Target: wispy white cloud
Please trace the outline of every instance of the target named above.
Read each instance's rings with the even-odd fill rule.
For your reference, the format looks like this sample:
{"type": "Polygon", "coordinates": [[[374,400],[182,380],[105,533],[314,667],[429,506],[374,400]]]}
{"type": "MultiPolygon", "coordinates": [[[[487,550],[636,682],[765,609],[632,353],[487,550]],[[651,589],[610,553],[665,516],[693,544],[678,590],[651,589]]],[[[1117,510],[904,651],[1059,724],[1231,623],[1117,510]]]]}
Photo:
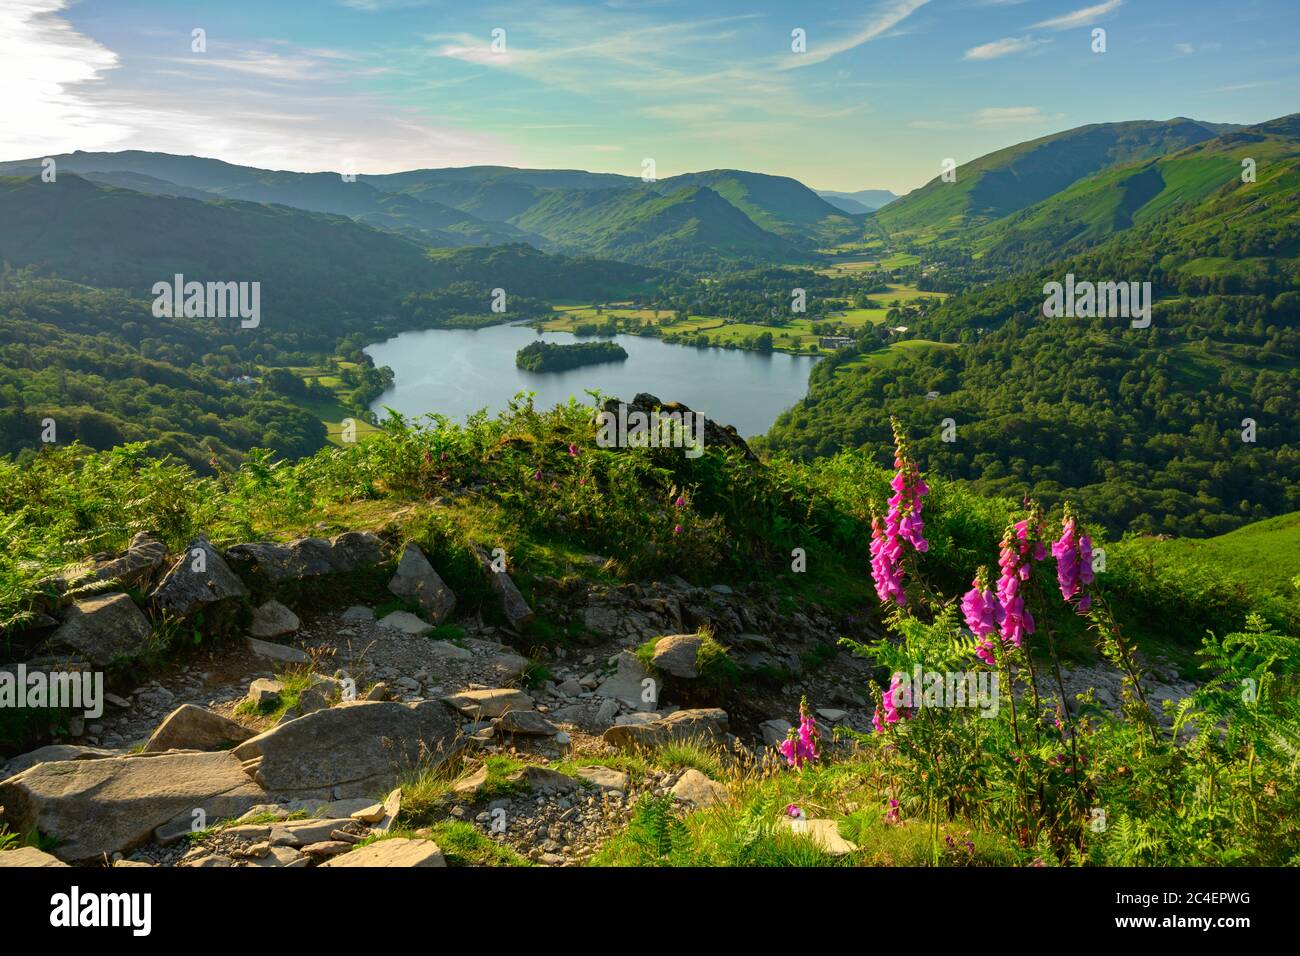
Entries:
{"type": "Polygon", "coordinates": [[[803,67],[819,63],[887,34],[916,11],[927,4],[930,0],[888,0],[856,31],[844,38],[827,43],[810,41],[807,52],[782,60],[779,68],[788,69],[803,67]]]}
{"type": "Polygon", "coordinates": [[[1123,4],[1123,0],[1107,0],[1105,2],[1089,7],[1076,10],[1061,16],[1041,21],[1032,25],[1031,29],[1063,30],[1090,25],[1097,20],[1115,11],[1123,4]]]}
{"type": "Polygon", "coordinates": [[[1008,37],[967,49],[962,59],[969,60],[988,60],[1032,49],[1048,41],[1037,39],[1028,35],[1021,37],[1008,37]]]}
{"type": "Polygon", "coordinates": [[[979,111],[973,119],[976,124],[982,126],[992,126],[1015,125],[1046,122],[1054,118],[1043,114],[1038,107],[1030,106],[1018,107],[995,107],[985,108],[979,111]]]}

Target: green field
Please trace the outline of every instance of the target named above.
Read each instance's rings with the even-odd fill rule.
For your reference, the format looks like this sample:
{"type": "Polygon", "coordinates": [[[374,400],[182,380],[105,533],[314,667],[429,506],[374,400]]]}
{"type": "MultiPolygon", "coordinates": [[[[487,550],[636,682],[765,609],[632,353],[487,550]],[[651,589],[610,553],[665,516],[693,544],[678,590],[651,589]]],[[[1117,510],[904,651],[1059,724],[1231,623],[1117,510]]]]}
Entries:
{"type": "Polygon", "coordinates": [[[868,367],[888,367],[896,364],[908,355],[920,355],[933,350],[957,348],[957,344],[940,342],[924,339],[908,339],[894,342],[882,349],[862,355],[840,365],[834,370],[838,373],[847,370],[868,367]]]}
{"type": "MultiPolygon", "coordinates": [[[[333,391],[336,397],[330,401],[305,397],[293,396],[293,402],[318,418],[327,426],[329,442],[342,446],[342,423],[345,418],[352,418],[355,423],[355,433],[358,441],[378,431],[376,427],[348,410],[343,401],[350,387],[335,373],[326,369],[311,367],[293,367],[289,369],[308,382],[316,381],[333,391]]],[[[339,368],[355,367],[355,363],[339,361],[339,368]]]]}
{"type": "Polygon", "coordinates": [[[1300,511],[1249,524],[1224,535],[1206,539],[1172,539],[1155,542],[1152,547],[1167,557],[1189,559],[1212,565],[1227,576],[1247,582],[1281,595],[1295,595],[1300,577],[1300,511]]]}

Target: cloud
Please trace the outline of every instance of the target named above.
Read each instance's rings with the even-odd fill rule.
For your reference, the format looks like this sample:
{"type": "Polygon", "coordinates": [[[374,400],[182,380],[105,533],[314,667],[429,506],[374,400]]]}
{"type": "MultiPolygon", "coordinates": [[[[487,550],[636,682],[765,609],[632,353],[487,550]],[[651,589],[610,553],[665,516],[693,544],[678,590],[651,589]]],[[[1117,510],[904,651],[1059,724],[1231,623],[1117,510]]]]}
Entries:
{"type": "Polygon", "coordinates": [[[1124,0],[1105,0],[1107,1],[1090,7],[1078,9],[1062,16],[1041,21],[1032,25],[1031,29],[1064,30],[1088,25],[1100,18],[1118,9],[1122,4],[1124,0]]]}
{"type": "Polygon", "coordinates": [[[985,126],[1018,125],[1018,124],[1047,122],[1051,118],[1041,113],[1038,107],[1023,106],[1021,107],[1000,107],[984,108],[975,116],[974,121],[977,125],[985,126]]]}
{"type": "Polygon", "coordinates": [[[790,69],[813,65],[878,38],[891,30],[917,10],[926,5],[930,0],[891,0],[881,7],[870,20],[854,33],[836,42],[827,43],[810,40],[807,52],[782,60],[779,69],[790,69]]]}
{"type": "Polygon", "coordinates": [[[1038,40],[1029,35],[1022,37],[1010,37],[997,40],[968,49],[962,57],[966,60],[988,60],[1031,49],[1047,41],[1038,40]]]}
{"type": "Polygon", "coordinates": [[[1186,55],[1194,53],[1195,47],[1191,43],[1177,43],[1174,48],[1178,53],[1186,55]]]}
{"type": "Polygon", "coordinates": [[[107,74],[119,66],[118,56],[55,15],[67,5],[66,0],[28,0],[0,4],[0,87],[5,93],[5,120],[0,126],[0,155],[10,156],[57,153],[77,148],[99,149],[118,140],[128,132],[119,123],[106,119],[90,97],[90,90],[103,84],[107,74]]]}

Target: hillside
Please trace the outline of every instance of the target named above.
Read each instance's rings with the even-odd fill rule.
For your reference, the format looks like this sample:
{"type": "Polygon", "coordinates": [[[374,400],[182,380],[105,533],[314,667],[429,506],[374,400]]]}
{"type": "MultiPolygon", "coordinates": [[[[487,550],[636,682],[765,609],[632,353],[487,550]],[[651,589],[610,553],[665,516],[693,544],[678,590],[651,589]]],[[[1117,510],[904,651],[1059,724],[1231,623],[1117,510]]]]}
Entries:
{"type": "Polygon", "coordinates": [[[589,253],[607,258],[653,262],[660,265],[693,268],[724,260],[773,261],[797,260],[807,257],[795,245],[760,227],[720,195],[707,187],[687,186],[665,195],[653,188],[551,193],[514,221],[522,228],[547,236],[561,251],[589,253]]]}
{"type": "MultiPolygon", "coordinates": [[[[1258,183],[1244,184],[1221,162],[1230,177],[1198,204],[1175,205],[1086,252],[953,297],[909,328],[908,339],[947,342],[950,348],[879,353],[877,339],[814,369],[807,398],[778,421],[768,439],[770,447],[804,456],[829,454],[840,448],[875,447],[888,435],[888,417],[897,415],[923,435],[918,445],[947,473],[991,494],[1033,494],[1055,503],[1069,497],[1109,529],[1199,536],[1223,533],[1248,521],[1294,511],[1300,503],[1300,473],[1295,466],[1300,427],[1290,410],[1300,404],[1300,296],[1295,291],[1300,269],[1300,184],[1293,160],[1261,165],[1258,183]],[[1155,307],[1150,328],[1134,330],[1124,318],[1043,318],[1044,285],[1067,275],[1151,282],[1155,307]],[[1241,440],[1246,418],[1260,429],[1254,443],[1241,440]],[[957,441],[942,441],[941,422],[955,422],[957,441]]],[[[1179,155],[1169,160],[1171,170],[1188,161],[1179,155]]]]}
{"type": "Polygon", "coordinates": [[[1162,156],[1215,137],[1225,130],[1224,126],[1178,118],[1167,121],[1141,121],[1095,124],[1053,134],[993,152],[957,167],[954,182],[944,182],[940,176],[880,210],[875,218],[889,235],[929,239],[947,237],[965,228],[1004,217],[1050,197],[1082,179],[1116,165],[1162,156]]]}
{"type": "Polygon", "coordinates": [[[967,231],[954,241],[990,260],[1037,261],[1068,254],[1099,243],[1115,233],[1171,214],[1194,219],[1202,209],[1211,216],[1216,202],[1234,192],[1252,195],[1258,201],[1285,200],[1279,191],[1297,188],[1296,170],[1300,163],[1300,120],[1293,115],[1231,132],[1158,158],[1122,165],[1079,181],[1047,199],[987,225],[967,231]],[[1243,161],[1254,160],[1256,183],[1242,183],[1243,161]]]}

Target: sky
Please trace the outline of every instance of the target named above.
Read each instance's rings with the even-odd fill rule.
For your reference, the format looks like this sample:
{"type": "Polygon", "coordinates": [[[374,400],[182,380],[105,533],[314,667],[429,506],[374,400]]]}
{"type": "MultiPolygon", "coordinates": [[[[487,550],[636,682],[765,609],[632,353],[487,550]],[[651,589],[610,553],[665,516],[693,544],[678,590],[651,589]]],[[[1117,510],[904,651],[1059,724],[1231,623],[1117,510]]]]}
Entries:
{"type": "Polygon", "coordinates": [[[206,156],[267,168],[381,173],[413,168],[494,164],[641,174],[644,160],[653,158],[657,177],[713,168],[738,168],[795,177],[816,189],[906,191],[933,179],[948,158],[962,163],[999,148],[1087,123],[1182,116],[1217,122],[1253,123],[1300,110],[1300,0],[818,0],[814,3],[761,0],[312,0],[158,0],[0,0],[0,161],[82,150],[145,149],[206,156]],[[1094,51],[1098,29],[1104,30],[1104,52],[1094,51]]]}

